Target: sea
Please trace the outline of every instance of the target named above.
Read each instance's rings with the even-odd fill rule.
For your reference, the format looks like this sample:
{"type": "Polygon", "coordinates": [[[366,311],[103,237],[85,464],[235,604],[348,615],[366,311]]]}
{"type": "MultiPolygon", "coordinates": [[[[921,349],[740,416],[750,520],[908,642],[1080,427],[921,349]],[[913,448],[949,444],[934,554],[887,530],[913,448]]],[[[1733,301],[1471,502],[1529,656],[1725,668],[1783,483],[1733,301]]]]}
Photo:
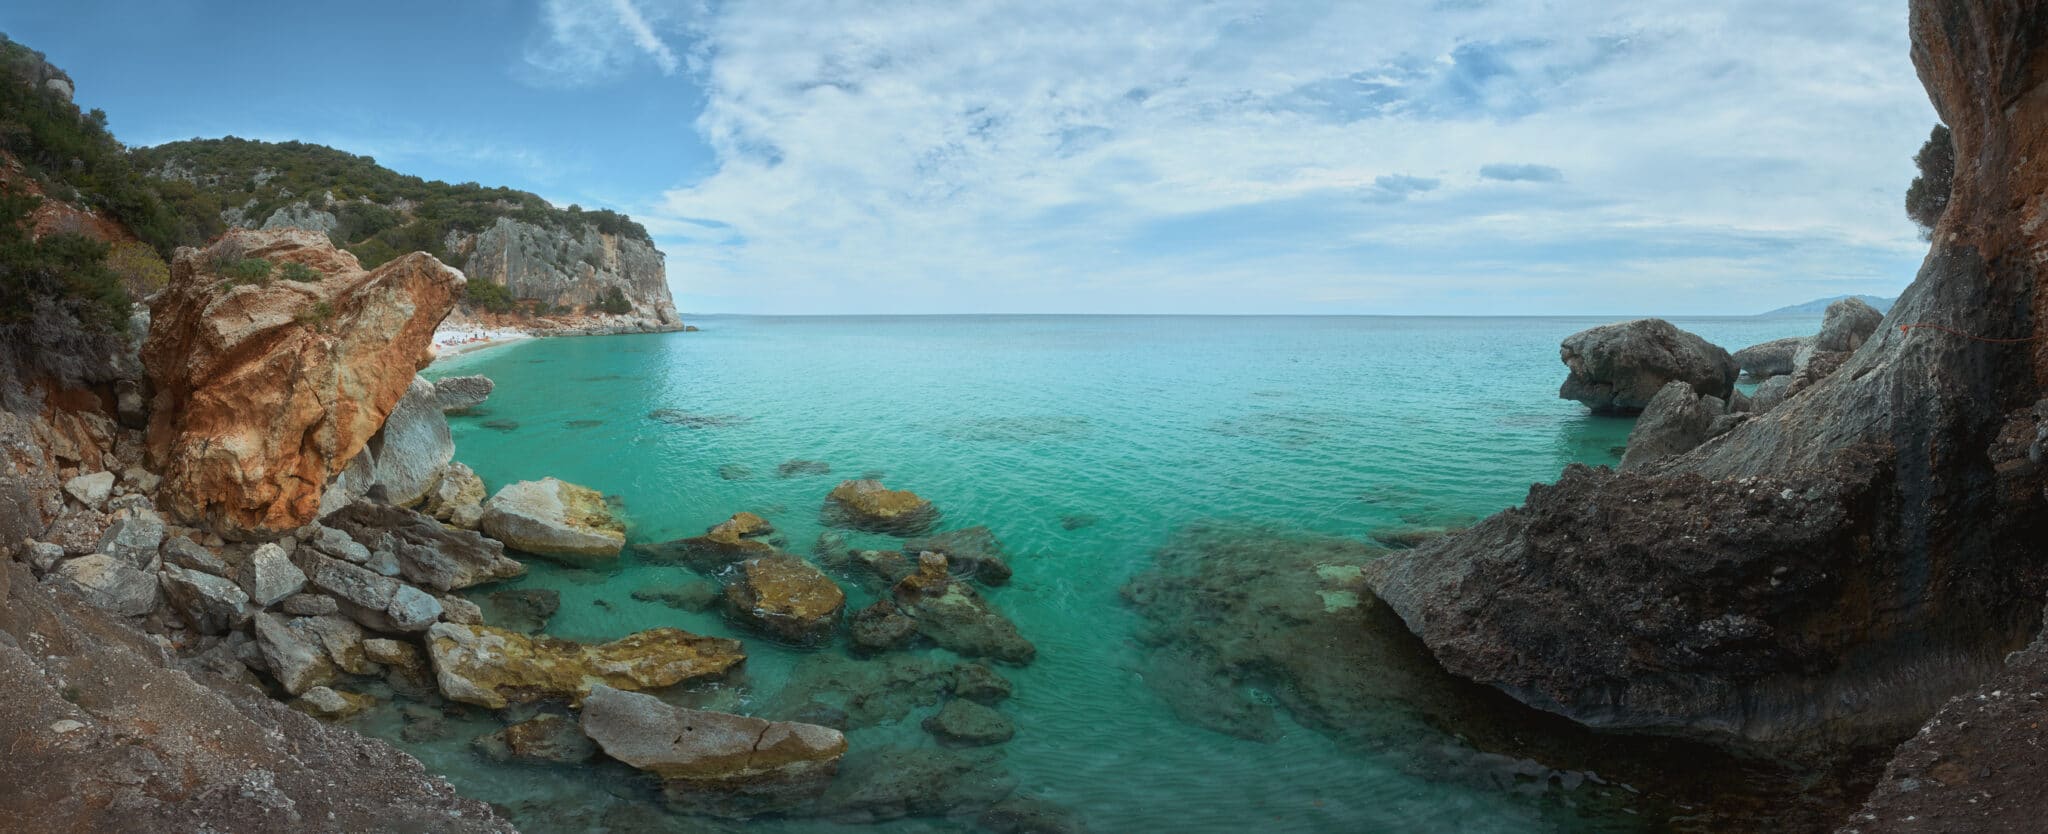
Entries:
{"type": "MultiPolygon", "coordinates": [[[[500,806],[526,831],[709,831],[1484,832],[1664,830],[1701,811],[1629,780],[1628,764],[1546,759],[1542,746],[1498,741],[1520,732],[1478,732],[1386,692],[1411,679],[1352,643],[1358,599],[1312,590],[1322,565],[1361,562],[1515,505],[1570,464],[1616,465],[1633,420],[1598,416],[1558,396],[1561,339],[1614,318],[1027,316],[704,317],[699,332],[530,340],[437,361],[427,376],[486,374],[497,386],[484,407],[452,419],[458,454],[490,487],[553,476],[611,495],[636,545],[694,536],[741,510],[766,517],[784,551],[834,565],[837,550],[902,548],[903,539],[832,528],[822,509],[827,492],[844,479],[873,478],[936,503],[938,532],[985,526],[1005,550],[1014,578],[981,592],[1038,650],[1029,665],[990,664],[1015,690],[994,708],[1015,726],[1010,741],[976,748],[943,743],[922,726],[944,703],[947,671],[968,660],[930,646],[859,659],[841,638],[821,646],[784,645],[712,610],[689,610],[634,591],[723,581],[628,552],[615,566],[575,569],[528,557],[525,578],[467,592],[491,610],[490,594],[509,589],[553,589],[561,600],[544,633],[595,642],[662,625],[743,640],[749,658],[739,676],[663,695],[682,704],[781,718],[830,715],[851,726],[839,780],[855,787],[825,816],[718,822],[667,813],[651,778],[613,762],[570,766],[496,762],[471,743],[512,717],[455,707],[437,712],[395,694],[361,725],[414,753],[468,794],[500,806]],[[1008,815],[984,815],[990,797],[1007,797],[1008,815]]],[[[1673,323],[1729,349],[1817,331],[1818,318],[1672,318],[1673,323]]],[[[854,612],[879,593],[833,568],[854,612]]]]}

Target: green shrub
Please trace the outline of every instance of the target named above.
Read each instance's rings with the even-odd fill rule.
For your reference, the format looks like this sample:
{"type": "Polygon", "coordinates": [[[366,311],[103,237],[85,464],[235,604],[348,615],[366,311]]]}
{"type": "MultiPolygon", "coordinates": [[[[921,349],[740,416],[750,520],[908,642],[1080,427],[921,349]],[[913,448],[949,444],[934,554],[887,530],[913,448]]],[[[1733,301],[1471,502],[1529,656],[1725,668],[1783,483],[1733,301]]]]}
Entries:
{"type": "Polygon", "coordinates": [[[285,280],[301,283],[319,283],[324,277],[320,272],[305,264],[294,261],[284,262],[279,268],[277,276],[285,280]]]}
{"type": "Polygon", "coordinates": [[[88,328],[103,332],[125,332],[132,300],[120,277],[106,265],[109,248],[99,241],[76,234],[51,234],[35,240],[29,233],[28,217],[40,200],[34,196],[0,191],[0,325],[17,325],[32,321],[40,304],[54,304],[66,310],[88,328]]]}
{"type": "Polygon", "coordinates": [[[330,302],[321,300],[301,311],[295,317],[295,321],[300,324],[319,328],[334,317],[335,311],[330,302]]]}
{"type": "Polygon", "coordinates": [[[223,277],[232,286],[267,283],[272,274],[273,266],[269,261],[259,258],[244,258],[225,256],[214,259],[210,266],[212,273],[223,277]]]}
{"type": "Polygon", "coordinates": [[[112,244],[106,260],[107,267],[124,282],[131,292],[149,293],[162,288],[169,282],[169,267],[149,245],[125,241],[112,244]]]}
{"type": "Polygon", "coordinates": [[[467,282],[465,296],[470,305],[493,312],[500,313],[510,312],[515,306],[515,301],[508,288],[487,280],[472,278],[467,282]]]}
{"type": "Polygon", "coordinates": [[[609,287],[606,293],[596,306],[605,313],[616,315],[621,315],[631,312],[632,306],[619,287],[609,287]]]}
{"type": "Polygon", "coordinates": [[[1914,158],[1920,174],[1911,181],[1905,197],[1905,210],[1908,215],[1921,229],[1923,238],[1930,237],[1933,228],[1939,221],[1950,201],[1955,165],[1955,153],[1950,129],[1944,125],[1936,124],[1914,158]]]}

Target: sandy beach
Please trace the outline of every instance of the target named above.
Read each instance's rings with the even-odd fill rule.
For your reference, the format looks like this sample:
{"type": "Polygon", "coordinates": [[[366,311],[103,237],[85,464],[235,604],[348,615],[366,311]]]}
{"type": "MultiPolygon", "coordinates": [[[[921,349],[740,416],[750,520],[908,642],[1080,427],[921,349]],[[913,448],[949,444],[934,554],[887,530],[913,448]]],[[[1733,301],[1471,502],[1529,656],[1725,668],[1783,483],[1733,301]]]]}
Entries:
{"type": "Polygon", "coordinates": [[[534,337],[524,332],[508,328],[459,327],[438,329],[430,347],[436,360],[529,339],[534,337]]]}

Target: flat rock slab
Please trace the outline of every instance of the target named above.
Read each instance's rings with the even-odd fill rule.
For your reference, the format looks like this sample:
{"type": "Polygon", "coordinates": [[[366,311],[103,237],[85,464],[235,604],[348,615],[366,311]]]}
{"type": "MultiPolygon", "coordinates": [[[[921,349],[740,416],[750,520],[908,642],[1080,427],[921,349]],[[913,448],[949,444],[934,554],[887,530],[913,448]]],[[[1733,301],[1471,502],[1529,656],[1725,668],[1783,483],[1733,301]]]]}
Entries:
{"type": "Polygon", "coordinates": [[[739,818],[790,809],[813,801],[829,785],[848,746],[842,733],[827,727],[676,707],[650,696],[597,685],[583,702],[582,730],[614,758],[663,778],[665,794],[672,805],[703,813],[739,818]]]}
{"type": "Polygon", "coordinates": [[[616,559],[624,545],[624,525],[611,511],[598,491],[552,478],[508,484],[486,503],[480,524],[484,532],[516,550],[573,564],[607,563],[616,559]]]}
{"type": "Polygon", "coordinates": [[[606,644],[587,644],[478,625],[443,623],[428,630],[428,651],[442,694],[449,699],[496,709],[511,703],[550,699],[580,701],[598,685],[630,690],[660,689],[686,681],[721,676],[745,660],[739,641],[701,636],[672,628],[649,629],[606,644]]]}

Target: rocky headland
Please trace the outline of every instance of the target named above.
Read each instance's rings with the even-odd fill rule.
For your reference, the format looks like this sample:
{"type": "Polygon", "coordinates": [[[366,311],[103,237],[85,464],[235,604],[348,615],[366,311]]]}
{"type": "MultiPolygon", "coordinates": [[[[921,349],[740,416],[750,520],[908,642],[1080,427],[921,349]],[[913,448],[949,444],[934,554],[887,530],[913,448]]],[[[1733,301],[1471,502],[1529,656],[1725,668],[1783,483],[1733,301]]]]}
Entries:
{"type": "Polygon", "coordinates": [[[2023,710],[1971,702],[1944,703],[2003,673],[2022,674],[2029,655],[2014,655],[2040,628],[2043,596],[2041,436],[2048,436],[2048,351],[2037,282],[2044,237],[2034,208],[2048,192],[2048,100],[2038,94],[2048,75],[2048,11],[2029,4],[1924,0],[1912,4],[1913,59],[1958,148],[1954,196],[1919,276],[1886,317],[1853,299],[1832,304],[1820,333],[1796,346],[1785,374],[1781,346],[1744,358],[1766,381],[1745,415],[1675,365],[1654,376],[1602,370],[1567,341],[1566,360],[1593,408],[1626,406],[1651,390],[1639,436],[1660,409],[1672,436],[1621,472],[1573,466],[1555,484],[1533,487],[1526,503],[1457,534],[1367,565],[1369,583],[1450,672],[1592,728],[1693,738],[1745,753],[1872,764],[1915,732],[1854,830],[1990,830],[2016,819],[2013,802],[1962,803],[1941,786],[2038,772],[2032,756],[1999,752],[1984,733],[2025,732],[2009,723],[1957,735],[1958,715],[1974,713],[1999,722],[2025,721],[2023,710]],[[1923,800],[1948,809],[1932,828],[1914,810],[1923,800]],[[1952,750],[1954,765],[1930,769],[1928,748],[1952,750]]]}

